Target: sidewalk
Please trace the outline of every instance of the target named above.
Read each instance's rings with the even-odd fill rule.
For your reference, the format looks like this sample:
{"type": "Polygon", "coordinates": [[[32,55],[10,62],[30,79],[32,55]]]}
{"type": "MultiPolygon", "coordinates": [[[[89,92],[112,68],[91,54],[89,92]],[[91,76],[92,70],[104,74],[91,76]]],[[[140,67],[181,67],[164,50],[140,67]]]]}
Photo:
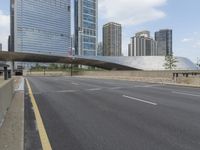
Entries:
{"type": "Polygon", "coordinates": [[[15,94],[13,98],[13,100],[9,109],[7,113],[3,124],[1,128],[0,129],[0,150],[23,150],[24,144],[24,90],[22,87],[22,86],[24,83],[22,79],[18,78],[16,78],[14,88],[15,86],[15,94]]]}

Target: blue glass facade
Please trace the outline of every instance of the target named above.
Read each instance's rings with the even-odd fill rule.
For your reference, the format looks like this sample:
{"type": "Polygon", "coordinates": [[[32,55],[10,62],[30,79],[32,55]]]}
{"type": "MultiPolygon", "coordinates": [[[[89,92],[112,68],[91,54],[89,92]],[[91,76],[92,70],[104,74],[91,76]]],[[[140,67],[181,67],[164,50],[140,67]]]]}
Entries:
{"type": "Polygon", "coordinates": [[[173,39],[172,34],[172,30],[170,29],[164,29],[162,30],[161,30],[157,32],[155,32],[155,39],[158,43],[158,56],[174,55],[173,54],[173,46],[172,37],[173,39]]]}
{"type": "Polygon", "coordinates": [[[97,27],[98,21],[97,23],[98,9],[98,1],[96,0],[75,0],[75,53],[76,55],[87,56],[96,56],[97,54],[97,46],[98,40],[97,42],[98,31],[97,27]]]}
{"type": "Polygon", "coordinates": [[[66,55],[71,53],[70,43],[71,27],[70,29],[71,23],[71,4],[70,0],[15,0],[14,5],[14,17],[15,15],[14,24],[14,40],[15,38],[14,47],[15,51],[20,52],[37,53],[57,55],[66,55]]]}

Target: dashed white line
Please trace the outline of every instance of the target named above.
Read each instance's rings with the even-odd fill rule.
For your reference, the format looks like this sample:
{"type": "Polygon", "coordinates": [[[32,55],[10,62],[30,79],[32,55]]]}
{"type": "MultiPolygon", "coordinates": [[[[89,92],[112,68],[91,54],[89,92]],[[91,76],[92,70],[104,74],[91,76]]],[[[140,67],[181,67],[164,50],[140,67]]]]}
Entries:
{"type": "Polygon", "coordinates": [[[137,98],[125,95],[123,95],[123,97],[133,100],[138,101],[152,105],[156,106],[157,105],[159,104],[152,102],[144,100],[137,98]]]}
{"type": "Polygon", "coordinates": [[[113,87],[109,89],[113,90],[117,90],[122,88],[120,87],[113,87]]]}
{"type": "Polygon", "coordinates": [[[77,91],[75,90],[64,90],[60,91],[56,91],[56,93],[72,93],[77,91]]]}
{"type": "Polygon", "coordinates": [[[87,91],[98,91],[103,89],[101,88],[95,88],[91,89],[87,89],[87,91]]]}
{"type": "Polygon", "coordinates": [[[176,91],[172,91],[172,93],[176,94],[185,95],[197,97],[200,97],[200,95],[190,93],[180,92],[176,91]]]}
{"type": "Polygon", "coordinates": [[[77,86],[81,84],[76,83],[72,83],[72,85],[76,85],[77,86]]]}

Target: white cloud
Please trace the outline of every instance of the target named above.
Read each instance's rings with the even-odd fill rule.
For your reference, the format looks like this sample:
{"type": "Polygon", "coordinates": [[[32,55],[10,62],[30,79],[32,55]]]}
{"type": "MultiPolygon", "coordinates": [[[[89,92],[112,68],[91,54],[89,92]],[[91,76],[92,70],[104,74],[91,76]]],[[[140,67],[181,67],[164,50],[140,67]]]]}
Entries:
{"type": "Polygon", "coordinates": [[[165,13],[158,8],[162,6],[166,3],[167,0],[99,0],[99,4],[100,18],[104,19],[107,21],[113,21],[118,22],[124,25],[134,25],[144,23],[150,21],[159,19],[165,17],[165,13]]]}
{"type": "Polygon", "coordinates": [[[200,49],[200,37],[199,39],[198,34],[193,34],[193,38],[185,38],[180,41],[186,45],[192,46],[192,47],[196,49],[200,49]]]}
{"type": "Polygon", "coordinates": [[[3,11],[0,10],[0,43],[4,44],[3,45],[3,49],[6,50],[7,50],[8,36],[10,32],[10,19],[9,15],[4,14],[3,11]]]}
{"type": "Polygon", "coordinates": [[[190,42],[194,40],[191,38],[185,38],[181,41],[184,43],[190,42]]]}

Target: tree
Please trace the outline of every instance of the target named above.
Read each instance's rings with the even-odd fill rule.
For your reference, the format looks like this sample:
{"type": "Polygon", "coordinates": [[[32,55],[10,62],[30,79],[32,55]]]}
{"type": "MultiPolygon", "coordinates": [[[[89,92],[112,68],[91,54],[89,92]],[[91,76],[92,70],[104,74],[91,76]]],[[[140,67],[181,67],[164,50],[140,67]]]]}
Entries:
{"type": "Polygon", "coordinates": [[[172,55],[166,55],[165,57],[165,61],[164,65],[165,69],[169,70],[173,70],[176,69],[177,65],[175,64],[178,62],[176,58],[172,55]]]}

